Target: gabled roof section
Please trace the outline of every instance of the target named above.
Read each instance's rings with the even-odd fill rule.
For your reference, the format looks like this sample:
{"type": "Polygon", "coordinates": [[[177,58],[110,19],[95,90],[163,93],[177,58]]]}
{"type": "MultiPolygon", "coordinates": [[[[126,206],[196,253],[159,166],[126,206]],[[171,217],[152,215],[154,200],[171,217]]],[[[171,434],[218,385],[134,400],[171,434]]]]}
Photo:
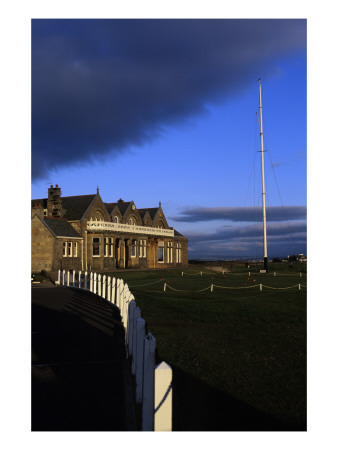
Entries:
{"type": "Polygon", "coordinates": [[[81,237],[76,231],[67,221],[65,218],[58,218],[46,217],[43,219],[41,219],[46,225],[49,230],[57,237],[64,237],[77,238],[81,237]]]}
{"type": "Polygon", "coordinates": [[[184,237],[184,235],[183,235],[176,230],[174,228],[174,236],[179,237],[184,237]]]}
{"type": "Polygon", "coordinates": [[[118,207],[120,211],[122,216],[124,215],[127,210],[129,206],[132,202],[118,202],[114,203],[104,203],[105,206],[109,214],[111,214],[111,213],[116,206],[118,207]]]}
{"type": "Polygon", "coordinates": [[[154,219],[159,208],[158,207],[154,208],[144,208],[140,210],[138,210],[141,217],[143,218],[144,214],[145,216],[146,212],[148,212],[152,220],[154,219]],[[140,211],[142,211],[142,215],[141,213],[140,211]]]}
{"type": "Polygon", "coordinates": [[[97,194],[93,194],[91,195],[74,196],[68,197],[61,197],[62,203],[62,216],[68,220],[81,220],[90,205],[93,201],[97,194]]]}

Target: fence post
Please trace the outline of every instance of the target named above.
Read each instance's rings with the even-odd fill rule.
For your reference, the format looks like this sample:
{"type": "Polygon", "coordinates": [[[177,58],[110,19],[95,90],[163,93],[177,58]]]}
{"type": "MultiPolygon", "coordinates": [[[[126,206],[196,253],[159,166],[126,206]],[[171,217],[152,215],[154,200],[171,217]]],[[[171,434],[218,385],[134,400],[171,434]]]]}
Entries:
{"type": "Polygon", "coordinates": [[[164,293],[166,290],[166,283],[164,283],[164,293]]]}
{"type": "Polygon", "coordinates": [[[97,275],[95,271],[94,275],[93,284],[93,293],[96,294],[97,290],[97,275]]]}
{"type": "Polygon", "coordinates": [[[67,285],[69,288],[70,282],[70,272],[68,269],[67,274],[67,285]]]}
{"type": "Polygon", "coordinates": [[[142,414],[142,431],[154,431],[154,375],[155,357],[156,341],[154,337],[149,333],[144,340],[144,361],[143,384],[143,391],[142,414]]]}
{"type": "Polygon", "coordinates": [[[181,275],[182,275],[183,278],[183,270],[181,275]]]}
{"type": "Polygon", "coordinates": [[[124,327],[125,325],[125,321],[127,312],[126,308],[127,302],[129,298],[129,291],[128,284],[125,284],[124,287],[121,300],[121,318],[122,316],[124,327]]]}
{"type": "Polygon", "coordinates": [[[59,268],[58,273],[58,284],[60,287],[61,281],[61,271],[59,268]]]}
{"type": "Polygon", "coordinates": [[[97,277],[98,283],[98,295],[101,296],[102,292],[102,286],[101,281],[102,283],[101,274],[98,274],[98,279],[97,277]]]}
{"type": "Polygon", "coordinates": [[[110,303],[111,299],[111,278],[112,277],[108,276],[107,281],[107,299],[110,303]]]}
{"type": "Polygon", "coordinates": [[[121,280],[118,278],[116,281],[116,296],[115,301],[116,299],[115,303],[117,307],[119,307],[120,289],[120,284],[121,280]]]}
{"type": "Polygon", "coordinates": [[[301,285],[299,283],[299,290],[301,290],[301,285]]]}
{"type": "Polygon", "coordinates": [[[172,370],[170,366],[165,362],[161,362],[155,369],[155,384],[154,403],[155,407],[154,416],[154,431],[172,431],[172,370]]]}
{"type": "Polygon", "coordinates": [[[211,292],[213,292],[213,284],[211,284],[211,292]]]}
{"type": "Polygon", "coordinates": [[[79,271],[79,288],[81,288],[81,281],[82,271],[79,271]]]}
{"type": "Polygon", "coordinates": [[[132,356],[133,352],[133,334],[134,316],[134,312],[136,307],[136,303],[135,300],[131,300],[128,306],[128,318],[126,334],[128,350],[129,355],[132,356]]]}
{"type": "Polygon", "coordinates": [[[262,291],[262,284],[260,284],[260,291],[262,291]]]}
{"type": "Polygon", "coordinates": [[[106,275],[103,275],[103,281],[102,296],[104,298],[106,298],[106,275]]]}
{"type": "Polygon", "coordinates": [[[202,269],[200,275],[202,276],[202,269]]]}
{"type": "Polygon", "coordinates": [[[93,292],[93,274],[94,273],[90,272],[90,292],[93,292]]]}
{"type": "Polygon", "coordinates": [[[136,403],[141,403],[143,394],[142,390],[143,388],[143,365],[144,349],[145,327],[145,320],[141,317],[136,320],[136,345],[137,349],[136,354],[136,395],[136,403]]]}
{"type": "Polygon", "coordinates": [[[132,364],[131,371],[132,369],[132,373],[134,376],[136,372],[136,368],[137,348],[137,339],[136,337],[137,319],[141,317],[141,311],[139,307],[136,307],[134,311],[133,322],[133,329],[132,348],[132,364]]]}
{"type": "Polygon", "coordinates": [[[85,271],[84,276],[84,289],[87,290],[87,278],[88,276],[87,271],[85,271]]]}
{"type": "Polygon", "coordinates": [[[276,276],[276,272],[274,272],[274,278],[276,276]]]}
{"type": "Polygon", "coordinates": [[[73,270],[73,287],[75,287],[75,270],[73,270]]]}
{"type": "Polygon", "coordinates": [[[251,272],[249,272],[248,275],[250,277],[251,272]]]}
{"type": "Polygon", "coordinates": [[[63,270],[62,275],[62,285],[65,285],[65,270],[63,270]]]}
{"type": "Polygon", "coordinates": [[[112,291],[111,302],[114,304],[116,304],[116,281],[115,277],[113,277],[112,282],[112,291]]]}

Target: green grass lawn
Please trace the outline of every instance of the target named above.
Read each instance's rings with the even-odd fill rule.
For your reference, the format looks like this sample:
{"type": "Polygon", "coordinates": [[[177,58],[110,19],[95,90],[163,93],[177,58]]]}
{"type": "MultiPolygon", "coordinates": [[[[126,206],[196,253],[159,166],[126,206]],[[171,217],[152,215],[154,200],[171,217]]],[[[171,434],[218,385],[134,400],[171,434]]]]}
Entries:
{"type": "Polygon", "coordinates": [[[127,282],[146,321],[148,330],[155,336],[157,344],[158,360],[164,360],[173,367],[173,430],[191,431],[306,430],[306,273],[299,274],[297,267],[291,269],[282,264],[274,265],[276,277],[271,270],[268,274],[260,274],[255,267],[234,266],[231,273],[194,275],[202,270],[211,272],[201,265],[185,268],[183,277],[180,270],[156,271],[128,271],[113,274],[127,282]],[[232,289],[213,288],[198,293],[212,284],[232,289]],[[258,287],[248,288],[261,283],[265,286],[261,292],[258,287]],[[163,287],[165,282],[168,286],[164,293],[163,287]],[[301,291],[297,288],[301,282],[301,291]]]}

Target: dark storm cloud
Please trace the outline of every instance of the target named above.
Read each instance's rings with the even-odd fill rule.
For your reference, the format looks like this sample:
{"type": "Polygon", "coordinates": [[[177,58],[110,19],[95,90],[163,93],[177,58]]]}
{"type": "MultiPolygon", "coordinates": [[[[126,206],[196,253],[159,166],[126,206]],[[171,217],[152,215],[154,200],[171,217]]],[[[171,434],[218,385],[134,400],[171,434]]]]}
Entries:
{"type": "MultiPolygon", "coordinates": [[[[255,222],[263,220],[261,211],[254,207],[216,207],[212,208],[204,207],[198,207],[184,210],[180,212],[180,216],[173,217],[170,219],[180,222],[195,222],[217,220],[227,220],[235,222],[255,222]]],[[[306,219],[306,206],[287,206],[285,207],[267,207],[266,210],[267,219],[273,222],[278,221],[306,219]]]]}
{"type": "MultiPolygon", "coordinates": [[[[197,258],[202,255],[206,258],[243,258],[262,257],[263,251],[262,224],[256,224],[240,227],[222,227],[214,233],[193,233],[187,234],[189,238],[189,250],[190,258],[197,258]]],[[[306,221],[297,221],[288,223],[273,223],[267,225],[267,231],[268,253],[269,257],[278,257],[293,254],[306,253],[306,221]]]]}
{"type": "Polygon", "coordinates": [[[306,48],[306,21],[302,20],[61,20],[32,20],[32,176],[36,178],[47,176],[50,169],[89,161],[108,154],[115,155],[124,151],[131,145],[141,145],[162,133],[164,128],[204,111],[204,104],[233,94],[262,73],[268,73],[276,57],[306,48]]]}

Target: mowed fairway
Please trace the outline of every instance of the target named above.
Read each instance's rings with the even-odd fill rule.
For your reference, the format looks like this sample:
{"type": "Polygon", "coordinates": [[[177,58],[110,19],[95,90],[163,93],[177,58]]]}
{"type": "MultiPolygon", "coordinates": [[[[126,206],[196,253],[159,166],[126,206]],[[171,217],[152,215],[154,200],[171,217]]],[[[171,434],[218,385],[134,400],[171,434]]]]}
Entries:
{"type": "Polygon", "coordinates": [[[146,321],[148,330],[155,336],[157,344],[158,360],[164,360],[173,367],[173,429],[179,431],[193,431],[306,430],[306,272],[300,277],[298,268],[276,267],[277,276],[271,271],[266,275],[252,269],[250,278],[244,265],[233,268],[231,274],[210,274],[210,271],[199,265],[184,269],[184,277],[179,270],[112,273],[127,282],[146,321]],[[197,291],[209,287],[213,282],[214,290],[197,291]],[[259,288],[260,283],[264,284],[262,292],[259,288]],[[168,285],[164,293],[164,282],[168,285]],[[198,274],[202,268],[204,275],[198,274]]]}

